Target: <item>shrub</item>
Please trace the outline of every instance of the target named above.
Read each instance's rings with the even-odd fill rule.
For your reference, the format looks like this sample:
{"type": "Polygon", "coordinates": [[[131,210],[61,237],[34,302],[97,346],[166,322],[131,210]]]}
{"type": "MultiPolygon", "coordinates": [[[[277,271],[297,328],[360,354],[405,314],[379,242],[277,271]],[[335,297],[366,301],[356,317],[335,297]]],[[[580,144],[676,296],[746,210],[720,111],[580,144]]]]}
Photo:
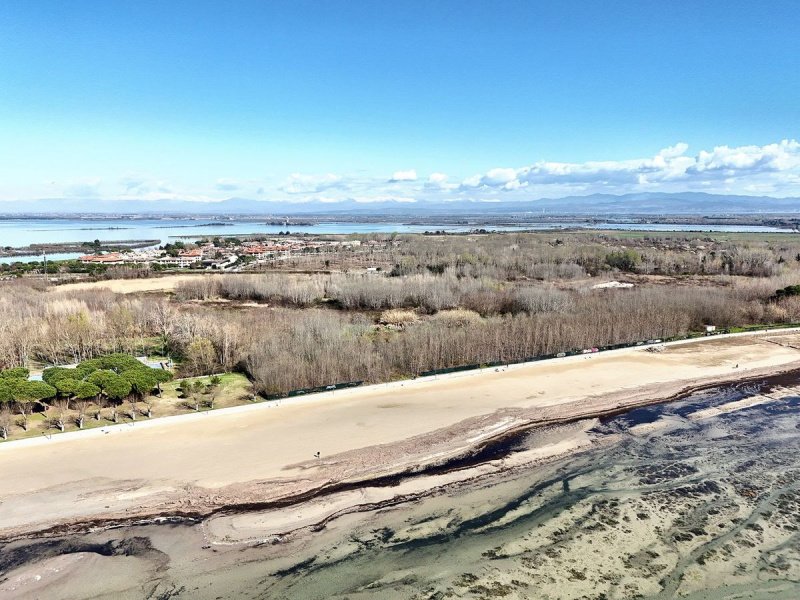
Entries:
{"type": "Polygon", "coordinates": [[[779,300],[782,299],[800,295],[800,285],[793,285],[780,289],[775,292],[774,298],[779,300]]]}
{"type": "Polygon", "coordinates": [[[606,254],[605,261],[608,266],[615,269],[626,272],[634,272],[638,263],[639,263],[640,257],[637,253],[629,249],[622,251],[616,251],[606,254]]]}
{"type": "Polygon", "coordinates": [[[384,325],[405,326],[417,322],[419,319],[419,315],[412,310],[396,309],[391,309],[382,312],[379,318],[379,322],[384,325]]]}

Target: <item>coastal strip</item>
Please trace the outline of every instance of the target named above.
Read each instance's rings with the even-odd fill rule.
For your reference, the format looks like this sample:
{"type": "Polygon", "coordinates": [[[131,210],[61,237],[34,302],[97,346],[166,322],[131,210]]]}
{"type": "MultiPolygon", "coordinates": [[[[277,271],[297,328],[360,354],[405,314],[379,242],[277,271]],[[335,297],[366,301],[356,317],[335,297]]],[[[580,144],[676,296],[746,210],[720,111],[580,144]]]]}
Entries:
{"type": "Polygon", "coordinates": [[[636,349],[562,359],[470,374],[465,373],[310,396],[272,404],[256,404],[197,415],[168,418],[103,430],[6,444],[0,452],[0,469],[8,483],[0,493],[0,536],[4,538],[103,526],[179,516],[199,518],[236,507],[242,510],[301,502],[349,485],[352,489],[374,484],[375,480],[426,472],[439,466],[446,470],[506,437],[538,427],[615,414],[639,406],[675,399],[692,390],[734,381],[756,380],[789,372],[800,367],[797,333],[774,332],[711,338],[667,346],[660,353],[636,349]]]}

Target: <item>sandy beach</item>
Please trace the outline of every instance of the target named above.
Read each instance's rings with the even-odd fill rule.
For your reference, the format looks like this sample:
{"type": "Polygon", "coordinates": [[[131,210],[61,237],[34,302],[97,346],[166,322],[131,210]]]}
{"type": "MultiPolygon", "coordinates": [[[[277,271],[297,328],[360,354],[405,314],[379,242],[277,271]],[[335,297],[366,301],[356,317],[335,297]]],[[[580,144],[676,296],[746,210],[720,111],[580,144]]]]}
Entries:
{"type": "MultiPolygon", "coordinates": [[[[669,346],[660,352],[637,350],[542,362],[505,370],[488,370],[473,375],[366,388],[262,405],[180,418],[155,420],[144,426],[111,427],[89,436],[56,436],[35,444],[22,442],[0,445],[0,470],[4,483],[0,494],[0,536],[7,538],[49,530],[79,529],[91,525],[176,514],[206,516],[223,507],[240,504],[292,503],[333,485],[371,481],[378,477],[413,471],[467,454],[491,438],[528,426],[562,423],[668,399],[690,388],[784,372],[800,366],[800,333],[774,333],[727,337],[669,346]]],[[[570,443],[555,442],[553,454],[569,451],[570,443]]],[[[338,511],[347,503],[346,495],[333,499],[338,511]]],[[[574,448],[584,443],[579,435],[574,438],[574,448]]]]}

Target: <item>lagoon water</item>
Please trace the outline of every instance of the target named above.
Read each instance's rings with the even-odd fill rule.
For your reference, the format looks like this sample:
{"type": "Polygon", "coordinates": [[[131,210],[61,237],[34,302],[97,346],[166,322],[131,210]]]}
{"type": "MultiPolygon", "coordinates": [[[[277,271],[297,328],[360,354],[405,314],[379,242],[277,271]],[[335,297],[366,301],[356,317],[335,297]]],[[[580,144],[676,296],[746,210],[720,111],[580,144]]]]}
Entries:
{"type": "MultiPolygon", "coordinates": [[[[542,464],[515,468],[445,488],[400,504],[332,518],[322,527],[299,536],[245,543],[213,538],[210,524],[150,525],[0,546],[0,597],[10,583],[59,570],[54,587],[35,582],[31,596],[18,586],[14,598],[111,598],[319,600],[489,598],[565,600],[574,599],[682,598],[715,600],[749,598],[797,599],[800,595],[800,398],[790,398],[700,420],[692,419],[692,413],[765,392],[765,385],[747,384],[708,390],[674,403],[640,409],[593,425],[594,443],[588,450],[542,464]]],[[[528,433],[508,448],[511,453],[558,439],[561,430],[528,433]]]]}
{"type": "MultiPolygon", "coordinates": [[[[215,221],[208,219],[130,219],[116,218],[76,219],[0,219],[0,247],[21,247],[30,245],[88,241],[157,240],[162,244],[179,239],[193,240],[200,237],[257,234],[276,234],[287,229],[294,233],[330,234],[403,233],[417,233],[436,230],[460,232],[482,227],[480,223],[469,225],[418,225],[399,222],[374,223],[330,222],[307,225],[278,226],[252,221],[235,220],[215,221]]],[[[765,226],[709,225],[693,225],[650,223],[536,223],[521,225],[488,225],[488,229],[499,231],[541,230],[577,228],[641,231],[667,231],[676,232],[705,231],[728,232],[790,232],[791,230],[765,226]]],[[[37,256],[0,257],[0,263],[41,261],[43,257],[37,256]]],[[[81,253],[59,253],[47,256],[51,260],[68,260],[77,258],[81,253]]]]}
{"type": "MultiPolygon", "coordinates": [[[[437,230],[464,231],[484,226],[479,222],[468,225],[416,225],[399,222],[365,223],[340,222],[334,221],[312,225],[279,226],[251,221],[234,220],[218,221],[207,219],[128,219],[118,218],[74,219],[7,219],[0,219],[0,246],[20,247],[32,244],[92,241],[96,239],[101,241],[157,239],[164,243],[177,236],[200,237],[266,233],[273,234],[289,229],[296,233],[315,233],[320,234],[390,232],[407,233],[437,230]]],[[[765,226],[713,225],[684,225],[653,223],[642,224],[588,223],[539,223],[501,226],[487,225],[489,229],[500,231],[570,228],[610,229],[640,231],[706,231],[729,232],[786,232],[790,230],[765,226]]]]}

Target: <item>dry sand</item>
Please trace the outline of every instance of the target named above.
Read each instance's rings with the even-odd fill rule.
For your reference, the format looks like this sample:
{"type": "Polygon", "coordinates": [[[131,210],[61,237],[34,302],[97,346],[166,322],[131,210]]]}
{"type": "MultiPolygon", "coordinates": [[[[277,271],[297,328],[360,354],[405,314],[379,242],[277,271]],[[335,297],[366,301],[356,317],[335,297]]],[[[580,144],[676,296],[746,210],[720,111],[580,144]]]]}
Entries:
{"type": "Polygon", "coordinates": [[[156,277],[137,279],[117,279],[105,281],[71,283],[58,286],[55,290],[60,291],[69,291],[103,289],[108,289],[115,293],[125,294],[132,293],[157,292],[169,292],[174,290],[179,283],[196,278],[202,274],[193,275],[186,274],[182,275],[169,275],[161,277],[156,277]]]}
{"type": "Polygon", "coordinates": [[[0,470],[4,484],[0,490],[0,537],[33,532],[52,526],[74,527],[81,523],[179,513],[207,516],[213,509],[238,503],[271,501],[307,494],[336,482],[356,482],[446,461],[490,438],[523,426],[591,416],[668,398],[692,386],[775,373],[800,367],[800,352],[787,344],[798,345],[800,334],[771,334],[764,336],[738,336],[670,346],[658,353],[637,350],[555,360],[479,374],[365,388],[304,398],[299,401],[257,405],[193,416],[155,420],[142,427],[111,427],[91,435],[57,436],[34,443],[16,442],[0,445],[0,470]]]}

